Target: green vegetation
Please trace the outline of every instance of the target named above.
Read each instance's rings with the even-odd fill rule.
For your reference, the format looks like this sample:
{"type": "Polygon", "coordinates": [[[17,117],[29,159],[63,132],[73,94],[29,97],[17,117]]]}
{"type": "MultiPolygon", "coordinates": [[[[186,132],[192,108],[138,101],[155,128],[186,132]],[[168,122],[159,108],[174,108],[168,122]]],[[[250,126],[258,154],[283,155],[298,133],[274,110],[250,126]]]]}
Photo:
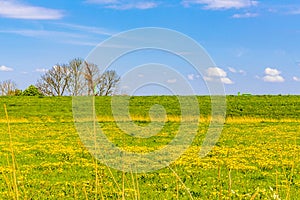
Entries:
{"type": "Polygon", "coordinates": [[[43,95],[39,90],[38,88],[33,85],[31,85],[21,93],[21,96],[43,96],[43,95]]]}
{"type": "MultiPolygon", "coordinates": [[[[72,97],[30,97],[18,96],[14,97],[0,97],[0,199],[155,199],[298,199],[300,192],[300,125],[300,96],[227,96],[227,117],[221,137],[211,152],[205,158],[199,158],[198,154],[207,129],[210,115],[210,97],[198,97],[201,115],[201,121],[198,132],[190,148],[177,160],[168,167],[155,172],[135,174],[133,168],[131,173],[124,173],[107,167],[94,159],[83,145],[75,129],[72,112],[72,97]]],[[[132,97],[130,103],[130,112],[136,123],[143,126],[149,122],[148,112],[152,105],[157,104],[163,105],[168,115],[168,120],[161,132],[154,136],[146,139],[136,139],[123,133],[116,125],[111,114],[110,103],[111,97],[96,97],[96,112],[101,126],[110,140],[120,147],[130,151],[143,152],[151,151],[162,147],[171,141],[179,126],[180,108],[179,102],[175,96],[162,96],[158,97],[132,97]]]]}

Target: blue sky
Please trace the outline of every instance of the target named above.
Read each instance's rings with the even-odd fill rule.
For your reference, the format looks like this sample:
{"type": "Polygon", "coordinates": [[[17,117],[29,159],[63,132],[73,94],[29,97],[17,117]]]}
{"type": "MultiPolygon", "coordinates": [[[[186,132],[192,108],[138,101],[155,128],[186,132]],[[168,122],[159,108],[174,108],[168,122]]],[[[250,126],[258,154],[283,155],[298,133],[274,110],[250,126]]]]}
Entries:
{"type": "Polygon", "coordinates": [[[149,27],[159,27],[172,29],[187,35],[203,46],[218,66],[209,70],[203,79],[189,70],[182,69],[181,72],[191,84],[195,86],[200,85],[201,79],[208,81],[217,76],[224,82],[226,94],[236,94],[237,92],[259,94],[300,94],[300,2],[295,0],[276,1],[244,0],[175,0],[171,1],[153,0],[80,0],[68,1],[54,0],[50,1],[32,0],[0,0],[0,81],[11,79],[16,82],[19,88],[23,89],[30,85],[35,83],[42,73],[57,63],[66,63],[72,59],[78,57],[85,58],[94,48],[97,44],[117,33],[136,28],[149,27]]]}

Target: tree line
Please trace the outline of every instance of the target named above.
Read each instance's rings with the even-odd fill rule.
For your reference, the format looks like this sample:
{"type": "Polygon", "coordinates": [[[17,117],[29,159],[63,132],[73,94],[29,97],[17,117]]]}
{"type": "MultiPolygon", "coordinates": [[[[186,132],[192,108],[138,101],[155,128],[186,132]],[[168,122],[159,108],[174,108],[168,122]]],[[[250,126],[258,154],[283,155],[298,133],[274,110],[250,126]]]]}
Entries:
{"type": "Polygon", "coordinates": [[[17,89],[15,82],[11,80],[8,80],[0,82],[0,95],[5,96],[81,96],[85,95],[106,96],[110,96],[118,93],[118,84],[120,81],[120,76],[114,70],[110,70],[101,72],[99,68],[96,64],[90,63],[81,59],[77,58],[72,60],[66,64],[57,64],[50,69],[45,72],[36,83],[35,85],[31,85],[23,91],[17,89]]]}

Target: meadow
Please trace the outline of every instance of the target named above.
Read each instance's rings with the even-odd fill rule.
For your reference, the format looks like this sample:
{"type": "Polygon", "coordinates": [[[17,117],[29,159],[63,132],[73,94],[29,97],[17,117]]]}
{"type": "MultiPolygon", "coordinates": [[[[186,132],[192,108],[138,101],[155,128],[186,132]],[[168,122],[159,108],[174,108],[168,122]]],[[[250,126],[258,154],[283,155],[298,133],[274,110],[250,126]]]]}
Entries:
{"type": "MultiPolygon", "coordinates": [[[[214,148],[206,157],[200,158],[199,152],[209,124],[210,112],[210,97],[206,96],[198,97],[201,116],[197,134],[192,144],[186,152],[169,166],[151,173],[135,173],[134,168],[129,172],[123,172],[110,168],[96,160],[84,146],[75,128],[72,110],[72,97],[0,97],[0,199],[253,199],[299,199],[300,193],[300,96],[281,96],[226,96],[227,108],[226,119],[222,133],[214,148]]],[[[152,105],[161,104],[165,109],[169,119],[162,130],[154,136],[146,139],[136,139],[122,132],[113,120],[110,105],[111,97],[96,97],[96,110],[99,126],[104,130],[108,138],[121,148],[131,151],[142,152],[153,151],[162,147],[171,141],[179,126],[180,106],[176,96],[153,96],[149,97],[131,97],[130,104],[130,113],[136,124],[143,126],[150,122],[148,112],[152,105]]]]}

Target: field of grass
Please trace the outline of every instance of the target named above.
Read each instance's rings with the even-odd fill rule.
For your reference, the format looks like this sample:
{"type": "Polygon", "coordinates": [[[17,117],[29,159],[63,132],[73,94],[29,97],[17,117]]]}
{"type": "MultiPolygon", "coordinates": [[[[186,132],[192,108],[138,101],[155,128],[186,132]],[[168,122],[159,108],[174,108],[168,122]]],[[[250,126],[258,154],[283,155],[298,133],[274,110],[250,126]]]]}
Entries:
{"type": "MultiPolygon", "coordinates": [[[[223,131],[215,147],[206,157],[200,158],[199,152],[209,124],[210,110],[210,97],[198,97],[201,116],[198,132],[190,148],[177,160],[168,167],[149,173],[135,173],[134,168],[129,172],[123,172],[107,167],[93,158],[81,141],[74,124],[71,97],[0,97],[0,199],[299,199],[300,193],[300,96],[227,96],[227,113],[223,131]]],[[[157,104],[163,105],[168,115],[168,120],[162,130],[154,136],[146,139],[136,139],[123,133],[113,120],[110,107],[110,97],[96,97],[96,113],[101,127],[110,140],[120,147],[129,151],[144,152],[156,150],[169,143],[176,133],[180,124],[180,104],[175,96],[162,96],[158,97],[132,97],[130,103],[130,112],[136,124],[143,126],[149,123],[148,112],[152,105],[157,104]]]]}

